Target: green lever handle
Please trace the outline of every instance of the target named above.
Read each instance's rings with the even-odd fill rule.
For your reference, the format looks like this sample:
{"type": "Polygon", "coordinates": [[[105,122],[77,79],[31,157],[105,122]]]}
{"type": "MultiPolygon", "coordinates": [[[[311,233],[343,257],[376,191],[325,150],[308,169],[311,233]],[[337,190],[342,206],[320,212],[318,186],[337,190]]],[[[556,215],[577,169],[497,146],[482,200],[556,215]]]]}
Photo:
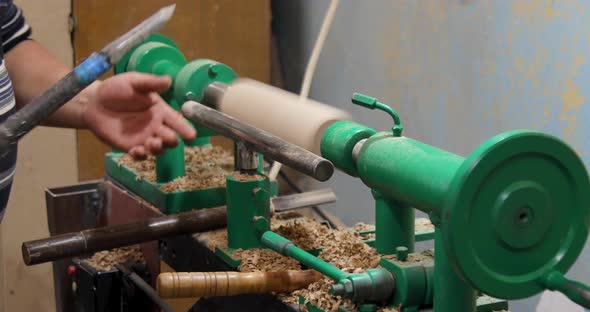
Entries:
{"type": "Polygon", "coordinates": [[[339,281],[346,278],[349,274],[339,269],[333,265],[317,257],[316,257],[302,249],[297,247],[289,240],[271,231],[267,231],[262,234],[261,240],[262,244],[278,253],[294,259],[311,268],[327,276],[335,281],[339,281]]]}
{"type": "Polygon", "coordinates": [[[366,95],[359,93],[354,93],[352,97],[352,103],[372,110],[377,109],[385,112],[391,116],[394,121],[394,125],[392,129],[394,136],[398,137],[401,136],[403,129],[403,125],[401,124],[401,120],[398,113],[394,109],[383,103],[379,102],[376,98],[366,95]]]}
{"type": "Polygon", "coordinates": [[[555,290],[560,292],[567,296],[571,300],[585,308],[590,308],[590,287],[580,282],[570,280],[565,278],[563,274],[557,271],[553,271],[543,277],[543,283],[546,288],[550,290],[555,290]]]}

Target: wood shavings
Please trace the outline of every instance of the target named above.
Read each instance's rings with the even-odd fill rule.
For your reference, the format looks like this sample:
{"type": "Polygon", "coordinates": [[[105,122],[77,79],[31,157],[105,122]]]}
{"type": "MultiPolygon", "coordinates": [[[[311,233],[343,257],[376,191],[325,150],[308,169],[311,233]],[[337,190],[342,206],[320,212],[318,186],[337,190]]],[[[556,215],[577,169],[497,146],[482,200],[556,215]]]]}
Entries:
{"type": "MultiPolygon", "coordinates": [[[[196,234],[193,236],[204,244],[211,250],[215,250],[216,247],[220,247],[223,248],[227,247],[227,228],[222,228],[224,229],[219,229],[196,234]]],[[[285,213],[275,214],[271,220],[271,230],[275,230],[282,225],[287,225],[293,222],[302,218],[301,214],[297,212],[287,212],[285,213]]],[[[288,235],[287,238],[291,238],[288,235]]]]}
{"type": "MultiPolygon", "coordinates": [[[[434,257],[434,250],[432,249],[428,249],[420,253],[416,253],[408,254],[408,257],[405,262],[418,264],[431,262],[434,257]]],[[[393,255],[383,255],[382,258],[392,260],[397,260],[397,258],[395,254],[391,254],[393,255]]]]}
{"type": "Polygon", "coordinates": [[[131,262],[145,262],[145,259],[139,245],[134,246],[130,246],[104,251],[96,252],[92,257],[85,260],[85,262],[89,264],[93,267],[99,271],[110,271],[116,269],[117,265],[126,263],[131,262]]]}
{"type": "MultiPolygon", "coordinates": [[[[186,175],[168,183],[162,185],[160,189],[165,192],[170,192],[187,191],[219,187],[224,187],[226,183],[225,176],[233,171],[234,159],[229,152],[218,146],[204,146],[200,147],[185,147],[185,163],[186,175]]],[[[156,183],[155,157],[151,156],[144,160],[139,161],[135,160],[129,155],[125,154],[119,160],[119,166],[125,165],[137,173],[139,179],[143,179],[152,183],[156,183]]]]}
{"type": "Polygon", "coordinates": [[[222,228],[224,229],[219,229],[211,231],[195,234],[195,237],[200,241],[204,243],[209,249],[214,251],[216,247],[226,247],[228,241],[227,232],[227,228],[222,228]]]}
{"type": "MultiPolygon", "coordinates": [[[[356,231],[344,229],[338,230],[330,229],[313,219],[289,212],[284,215],[279,214],[274,216],[271,221],[271,230],[293,242],[300,248],[308,250],[321,248],[320,258],[349,273],[360,273],[368,269],[378,267],[380,257],[374,249],[363,243],[360,236],[356,231]],[[295,218],[284,220],[291,217],[295,218]]],[[[325,311],[338,311],[339,307],[353,311],[357,310],[353,301],[330,295],[329,291],[334,282],[327,277],[319,281],[309,285],[307,289],[295,291],[289,294],[282,294],[276,295],[284,302],[290,304],[298,304],[300,295],[304,297],[306,301],[325,311]]],[[[241,250],[234,252],[232,256],[243,259],[239,269],[244,272],[263,271],[276,271],[294,269],[301,269],[299,262],[267,249],[251,249],[245,251],[241,250]]],[[[207,243],[209,248],[214,249],[213,245],[221,247],[227,247],[227,236],[225,235],[225,228],[214,234],[204,233],[198,235],[198,239],[207,243]]],[[[306,310],[305,305],[300,308],[306,310]]],[[[398,311],[389,309],[384,311],[398,311]]]]}
{"type": "Polygon", "coordinates": [[[355,224],[353,228],[356,233],[358,233],[361,239],[364,240],[374,239],[375,237],[375,233],[361,233],[364,232],[375,231],[375,225],[371,224],[366,224],[361,222],[356,224],[355,224]]]}
{"type": "Polygon", "coordinates": [[[244,182],[247,181],[253,181],[260,180],[264,178],[264,176],[260,175],[252,175],[241,173],[239,171],[235,171],[230,174],[234,179],[244,182]]]}
{"type": "MultiPolygon", "coordinates": [[[[346,272],[351,273],[360,273],[368,269],[377,267],[379,263],[380,257],[375,250],[363,243],[357,233],[344,229],[342,230],[329,230],[325,236],[321,237],[319,243],[324,247],[318,257],[346,272]]],[[[325,311],[338,311],[339,308],[345,308],[351,310],[356,310],[355,304],[351,301],[337,296],[333,296],[329,294],[330,287],[334,282],[328,278],[324,278],[318,282],[309,285],[307,289],[293,292],[293,296],[302,295],[306,301],[325,311]]]]}
{"type": "Polygon", "coordinates": [[[323,239],[330,231],[327,227],[310,218],[297,218],[299,219],[290,220],[281,223],[277,222],[270,223],[272,224],[271,230],[284,237],[292,241],[297,246],[305,250],[310,250],[319,248],[323,246],[323,239]]]}
{"type": "Polygon", "coordinates": [[[265,249],[251,249],[247,250],[236,250],[231,256],[242,260],[240,266],[237,268],[242,272],[256,272],[260,271],[265,272],[272,271],[301,270],[301,266],[297,261],[279,254],[271,250],[265,249]]]}

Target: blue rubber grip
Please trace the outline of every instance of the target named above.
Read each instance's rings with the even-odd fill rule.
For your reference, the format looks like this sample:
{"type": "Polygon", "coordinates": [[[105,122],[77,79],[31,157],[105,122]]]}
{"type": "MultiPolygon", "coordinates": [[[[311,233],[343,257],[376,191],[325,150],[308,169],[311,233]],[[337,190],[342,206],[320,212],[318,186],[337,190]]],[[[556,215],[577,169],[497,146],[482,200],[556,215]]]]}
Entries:
{"type": "Polygon", "coordinates": [[[93,53],[85,60],[75,68],[74,67],[74,72],[80,81],[86,84],[89,84],[97,79],[104,73],[110,69],[111,65],[108,61],[107,56],[103,54],[97,53],[93,53]]]}

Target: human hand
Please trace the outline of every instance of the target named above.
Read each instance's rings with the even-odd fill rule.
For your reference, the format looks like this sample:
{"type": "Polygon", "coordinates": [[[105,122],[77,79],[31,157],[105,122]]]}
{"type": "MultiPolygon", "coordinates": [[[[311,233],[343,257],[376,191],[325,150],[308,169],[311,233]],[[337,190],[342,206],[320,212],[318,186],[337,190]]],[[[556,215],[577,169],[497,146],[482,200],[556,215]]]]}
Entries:
{"type": "Polygon", "coordinates": [[[130,72],[114,76],[100,83],[85,103],[82,112],[82,117],[85,124],[99,139],[117,149],[127,152],[135,158],[141,159],[150,154],[157,155],[163,153],[164,149],[176,146],[178,142],[178,133],[184,140],[193,140],[196,136],[196,131],[192,126],[183,116],[168,105],[158,94],[169,89],[171,82],[169,77],[156,76],[134,72],[130,72]]]}

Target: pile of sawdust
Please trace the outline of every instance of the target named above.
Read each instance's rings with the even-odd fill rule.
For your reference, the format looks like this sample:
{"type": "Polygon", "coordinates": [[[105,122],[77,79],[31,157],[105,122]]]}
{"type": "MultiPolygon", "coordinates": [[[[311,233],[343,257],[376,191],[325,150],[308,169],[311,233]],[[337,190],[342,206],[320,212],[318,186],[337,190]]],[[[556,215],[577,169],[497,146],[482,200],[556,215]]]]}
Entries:
{"type": "MultiPolygon", "coordinates": [[[[321,248],[320,258],[349,273],[360,273],[368,269],[377,267],[380,257],[374,249],[363,243],[357,231],[344,229],[338,230],[330,229],[311,218],[289,215],[292,219],[283,219],[287,216],[280,214],[273,216],[270,229],[290,240],[299,247],[306,250],[321,248]]],[[[277,296],[286,303],[297,304],[301,294],[305,299],[305,304],[310,303],[325,311],[338,311],[339,307],[345,308],[352,311],[356,310],[356,305],[350,300],[330,295],[329,291],[334,282],[327,277],[309,285],[307,289],[295,291],[289,294],[278,294],[277,296]]],[[[277,271],[295,269],[301,269],[300,264],[294,260],[267,249],[251,249],[244,251],[240,250],[233,253],[234,257],[242,259],[242,263],[238,269],[243,272],[262,271],[277,271]]],[[[221,229],[212,234],[207,233],[199,234],[199,239],[207,242],[209,248],[213,249],[217,246],[222,247],[227,246],[227,240],[226,229],[221,229]]],[[[381,311],[397,311],[389,308],[381,311]]],[[[301,309],[307,309],[303,305],[301,309]]]]}
{"type": "MultiPolygon", "coordinates": [[[[185,147],[185,163],[186,175],[163,185],[159,188],[165,192],[187,191],[219,187],[224,187],[226,182],[225,178],[227,174],[233,171],[234,161],[233,157],[229,152],[218,146],[204,146],[200,147],[185,147]]],[[[156,183],[155,157],[151,156],[144,160],[139,161],[134,159],[126,153],[119,160],[119,166],[123,165],[128,167],[137,173],[139,179],[143,179],[152,183],[156,183]]]]}
{"type": "MultiPolygon", "coordinates": [[[[375,250],[362,242],[358,235],[352,231],[344,229],[342,230],[329,230],[328,234],[322,238],[320,244],[324,247],[318,257],[346,272],[351,273],[361,273],[368,269],[377,267],[380,259],[380,257],[375,250]]],[[[337,311],[340,307],[352,310],[356,309],[355,304],[351,301],[337,296],[333,296],[329,294],[330,286],[335,283],[331,279],[325,278],[317,282],[309,285],[307,289],[293,292],[293,295],[301,295],[305,298],[305,302],[310,303],[319,308],[325,311],[337,311]]]]}
{"type": "Polygon", "coordinates": [[[210,250],[214,251],[216,247],[226,247],[228,242],[227,229],[223,228],[224,229],[219,229],[202,233],[195,234],[195,238],[206,245],[210,250]]]}
{"type": "MultiPolygon", "coordinates": [[[[271,221],[271,229],[283,236],[294,241],[298,241],[302,240],[297,236],[302,237],[306,235],[301,233],[302,231],[306,231],[306,226],[309,230],[315,228],[317,232],[321,228],[327,228],[313,219],[304,217],[297,212],[286,212],[284,213],[278,213],[272,216],[271,221]],[[293,227],[297,227],[299,230],[293,230],[293,227]],[[283,230],[279,230],[282,226],[283,230]]],[[[207,246],[211,250],[215,250],[216,247],[224,248],[227,247],[227,228],[221,229],[195,234],[196,238],[207,246]]],[[[303,247],[301,248],[308,249],[303,247]]]]}
{"type": "Polygon", "coordinates": [[[375,237],[375,233],[361,233],[364,232],[375,231],[375,225],[371,224],[368,224],[360,222],[361,223],[356,223],[353,228],[354,231],[359,234],[359,235],[362,240],[367,240],[376,238],[375,237]]]}
{"type": "Polygon", "coordinates": [[[86,262],[99,271],[110,271],[116,269],[116,265],[132,262],[145,262],[145,259],[141,250],[138,245],[134,245],[110,250],[97,252],[91,257],[85,260],[86,262]]]}
{"type": "Polygon", "coordinates": [[[239,171],[235,171],[230,174],[234,179],[244,182],[249,181],[253,181],[260,180],[264,178],[264,176],[260,175],[252,175],[241,173],[239,171]]]}
{"type": "Polygon", "coordinates": [[[279,254],[269,249],[251,249],[247,250],[237,250],[231,255],[242,260],[238,269],[242,272],[255,272],[260,271],[264,272],[273,271],[300,270],[301,266],[297,261],[279,254]]]}
{"type": "Polygon", "coordinates": [[[305,217],[287,221],[288,222],[273,222],[271,228],[272,231],[292,241],[297,246],[305,250],[317,249],[323,246],[324,239],[330,231],[330,229],[314,220],[315,219],[305,217]]]}

